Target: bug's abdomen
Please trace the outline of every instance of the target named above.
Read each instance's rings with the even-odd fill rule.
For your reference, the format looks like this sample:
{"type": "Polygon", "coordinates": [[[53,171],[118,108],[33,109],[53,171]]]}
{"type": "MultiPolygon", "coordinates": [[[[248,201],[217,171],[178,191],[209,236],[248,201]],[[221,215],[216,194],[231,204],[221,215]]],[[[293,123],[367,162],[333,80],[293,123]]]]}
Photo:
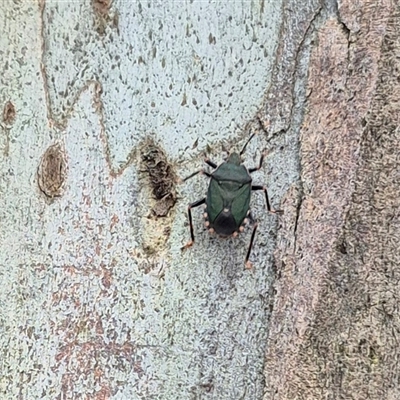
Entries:
{"type": "Polygon", "coordinates": [[[228,209],[223,209],[212,224],[211,225],[211,226],[215,231],[218,235],[225,237],[232,235],[237,229],[237,224],[230,210],[228,209]]]}
{"type": "Polygon", "coordinates": [[[249,209],[249,205],[251,190],[251,183],[238,182],[229,180],[217,180],[212,177],[210,182],[206,200],[207,209],[206,212],[209,225],[219,236],[229,236],[239,229],[249,209]]]}

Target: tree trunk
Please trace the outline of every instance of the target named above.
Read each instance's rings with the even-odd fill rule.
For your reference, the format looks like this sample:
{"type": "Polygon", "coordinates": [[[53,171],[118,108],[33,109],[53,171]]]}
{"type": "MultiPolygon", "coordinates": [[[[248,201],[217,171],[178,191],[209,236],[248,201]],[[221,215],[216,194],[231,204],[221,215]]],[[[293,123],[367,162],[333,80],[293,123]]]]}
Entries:
{"type": "Polygon", "coordinates": [[[276,283],[273,312],[270,320],[265,369],[266,383],[265,399],[400,399],[398,349],[400,322],[398,308],[399,301],[400,223],[399,215],[400,181],[399,82],[400,22],[399,5],[386,0],[353,2],[348,0],[339,2],[339,8],[331,10],[325,5],[315,17],[316,31],[311,35],[313,42],[309,61],[306,88],[305,114],[300,128],[300,181],[286,195],[281,206],[287,211],[279,233],[275,255],[279,277],[276,283]]]}
{"type": "Polygon", "coordinates": [[[128,2],[105,0],[86,2],[39,2],[0,2],[2,68],[0,99],[4,111],[0,122],[0,273],[3,279],[0,294],[0,394],[6,399],[246,399],[399,398],[396,339],[399,331],[397,268],[399,257],[399,127],[398,95],[399,9],[389,1],[321,3],[316,0],[278,2],[128,2]],[[242,156],[247,167],[257,166],[262,151],[268,151],[262,169],[253,174],[254,185],[267,185],[273,208],[284,208],[284,216],[266,214],[263,193],[253,193],[250,208],[259,225],[250,259],[254,267],[248,271],[244,264],[252,227],[238,237],[224,240],[206,233],[201,211],[193,208],[195,242],[191,248],[182,249],[190,239],[186,205],[206,196],[207,179],[199,175],[181,184],[181,179],[203,167],[204,154],[219,165],[228,151],[240,150],[251,133],[257,133],[242,156]]]}

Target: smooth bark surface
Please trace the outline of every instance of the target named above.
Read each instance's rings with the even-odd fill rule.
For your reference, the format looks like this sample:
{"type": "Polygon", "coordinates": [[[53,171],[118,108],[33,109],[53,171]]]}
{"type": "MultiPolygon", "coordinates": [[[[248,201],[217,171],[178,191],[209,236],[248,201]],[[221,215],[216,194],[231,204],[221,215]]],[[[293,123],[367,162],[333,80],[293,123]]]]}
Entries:
{"type": "Polygon", "coordinates": [[[190,249],[180,250],[190,238],[186,214],[187,204],[205,196],[207,181],[201,175],[181,185],[178,180],[203,166],[203,153],[219,164],[227,154],[221,149],[238,150],[253,130],[261,133],[249,144],[245,156],[246,165],[253,168],[266,148],[271,150],[262,170],[254,174],[255,184],[268,184],[273,205],[277,207],[287,184],[274,170],[275,159],[288,152],[267,144],[256,115],[269,85],[280,26],[280,2],[211,2],[43,1],[0,2],[2,63],[1,94],[4,116],[1,127],[1,260],[1,372],[0,389],[2,398],[118,399],[261,398],[264,390],[264,364],[272,258],[277,218],[266,214],[263,193],[252,196],[252,209],[260,225],[251,259],[255,270],[245,270],[244,265],[251,229],[236,239],[222,240],[210,236],[203,228],[202,210],[194,212],[196,244],[190,249]]]}

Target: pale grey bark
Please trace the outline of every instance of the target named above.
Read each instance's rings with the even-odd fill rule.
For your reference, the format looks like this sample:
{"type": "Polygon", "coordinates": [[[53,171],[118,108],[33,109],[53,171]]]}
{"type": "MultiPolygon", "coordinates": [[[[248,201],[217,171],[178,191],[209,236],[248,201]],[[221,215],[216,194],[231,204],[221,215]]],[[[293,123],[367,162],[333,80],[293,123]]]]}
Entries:
{"type": "Polygon", "coordinates": [[[203,166],[204,151],[218,164],[223,160],[222,144],[231,151],[240,148],[252,130],[261,132],[249,145],[244,158],[248,166],[256,165],[263,150],[270,150],[262,170],[254,175],[256,184],[268,184],[272,203],[276,208],[292,177],[279,177],[274,165],[286,154],[273,143],[268,144],[257,117],[269,84],[279,36],[281,2],[123,2],[40,1],[36,2],[0,2],[2,71],[0,99],[5,110],[1,127],[1,181],[0,268],[3,286],[0,292],[1,398],[48,399],[60,398],[167,399],[209,398],[214,399],[262,398],[264,387],[263,371],[273,248],[277,218],[266,214],[263,194],[255,194],[251,205],[260,225],[251,259],[255,267],[251,272],[243,267],[250,234],[249,228],[239,239],[219,240],[204,231],[201,211],[194,211],[196,244],[182,253],[181,248],[189,239],[186,205],[205,195],[207,182],[201,175],[179,186],[178,179],[203,166]],[[168,200],[154,201],[154,192],[167,190],[168,200]]]}

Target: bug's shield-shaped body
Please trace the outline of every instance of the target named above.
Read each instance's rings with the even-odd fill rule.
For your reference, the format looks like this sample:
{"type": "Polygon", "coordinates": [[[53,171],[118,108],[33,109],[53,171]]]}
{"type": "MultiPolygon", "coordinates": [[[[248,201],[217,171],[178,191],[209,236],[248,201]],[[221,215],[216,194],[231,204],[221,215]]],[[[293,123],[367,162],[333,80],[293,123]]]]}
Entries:
{"type": "Polygon", "coordinates": [[[248,171],[244,165],[240,164],[240,158],[238,154],[234,153],[212,173],[206,200],[207,210],[207,214],[209,225],[219,235],[225,237],[229,236],[239,229],[248,213],[251,194],[251,184],[252,180],[248,171]]]}
{"type": "Polygon", "coordinates": [[[214,173],[210,173],[202,169],[197,171],[188,176],[186,180],[201,173],[210,178],[210,183],[208,189],[207,196],[196,201],[188,205],[188,215],[191,240],[181,249],[186,249],[193,245],[195,238],[191,210],[196,207],[206,204],[207,209],[205,215],[206,220],[205,224],[208,228],[210,233],[214,232],[223,237],[236,236],[244,230],[244,226],[248,218],[253,224],[253,228],[248,249],[245,260],[246,268],[251,268],[251,263],[249,259],[258,224],[252,217],[249,211],[249,207],[251,192],[262,190],[265,195],[267,210],[272,213],[282,213],[282,210],[275,210],[271,208],[266,187],[257,185],[252,185],[251,173],[261,169],[265,154],[262,154],[258,166],[248,169],[242,164],[241,157],[247,145],[255,133],[253,133],[247,141],[239,154],[234,152],[229,155],[228,159],[219,166],[210,160],[205,158],[205,163],[214,169],[214,173]]]}

